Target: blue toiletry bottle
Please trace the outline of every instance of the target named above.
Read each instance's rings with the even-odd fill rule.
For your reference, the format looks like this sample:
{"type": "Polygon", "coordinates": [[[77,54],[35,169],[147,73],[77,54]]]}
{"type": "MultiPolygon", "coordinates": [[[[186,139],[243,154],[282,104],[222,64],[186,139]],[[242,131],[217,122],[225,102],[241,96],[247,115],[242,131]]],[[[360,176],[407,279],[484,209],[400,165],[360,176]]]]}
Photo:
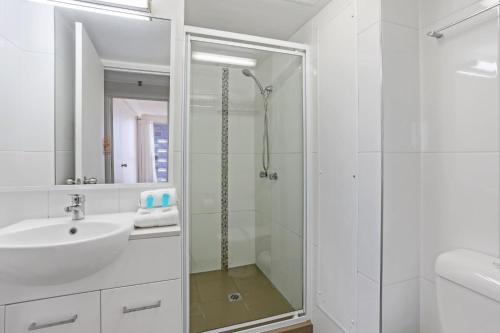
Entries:
{"type": "Polygon", "coordinates": [[[168,207],[170,204],[170,195],[166,193],[164,195],[163,193],[162,200],[162,207],[168,207]]]}
{"type": "Polygon", "coordinates": [[[146,208],[151,209],[154,207],[154,199],[153,195],[148,195],[146,199],[146,208]]]}

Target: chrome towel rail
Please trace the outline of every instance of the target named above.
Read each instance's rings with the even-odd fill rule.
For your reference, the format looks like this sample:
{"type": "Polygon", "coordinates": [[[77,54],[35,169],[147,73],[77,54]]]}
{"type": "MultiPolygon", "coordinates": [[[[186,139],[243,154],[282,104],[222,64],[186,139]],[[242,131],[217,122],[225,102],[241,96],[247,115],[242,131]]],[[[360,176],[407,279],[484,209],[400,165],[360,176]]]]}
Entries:
{"type": "Polygon", "coordinates": [[[477,12],[466,17],[460,20],[455,22],[436,30],[429,31],[426,36],[432,37],[438,39],[439,39],[445,36],[442,32],[450,28],[469,20],[486,12],[490,10],[500,6],[500,3],[493,5],[477,12]]]}

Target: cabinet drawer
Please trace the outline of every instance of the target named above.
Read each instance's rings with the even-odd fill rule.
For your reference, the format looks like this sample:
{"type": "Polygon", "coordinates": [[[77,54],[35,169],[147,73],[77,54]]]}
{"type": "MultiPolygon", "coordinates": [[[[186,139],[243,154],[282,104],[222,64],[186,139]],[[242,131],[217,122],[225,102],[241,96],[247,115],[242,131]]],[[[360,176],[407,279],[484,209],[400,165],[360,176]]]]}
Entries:
{"type": "Polygon", "coordinates": [[[181,309],[182,305],[181,298],[181,283],[179,279],[170,281],[106,290],[102,291],[101,299],[102,309],[102,333],[130,333],[145,332],[150,333],[181,332],[181,309]]]}
{"type": "Polygon", "coordinates": [[[7,305],[5,313],[5,333],[22,333],[26,332],[33,333],[100,333],[100,301],[99,292],[88,293],[54,298],[11,305],[7,305]]]}

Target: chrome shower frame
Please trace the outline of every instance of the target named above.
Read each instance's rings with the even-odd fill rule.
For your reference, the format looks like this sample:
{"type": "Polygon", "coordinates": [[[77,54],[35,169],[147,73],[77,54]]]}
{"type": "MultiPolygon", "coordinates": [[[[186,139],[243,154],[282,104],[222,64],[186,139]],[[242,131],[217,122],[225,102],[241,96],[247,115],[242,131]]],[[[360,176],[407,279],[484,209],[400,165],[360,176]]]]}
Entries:
{"type": "MultiPolygon", "coordinates": [[[[312,229],[309,222],[312,218],[312,203],[313,193],[311,185],[313,174],[313,144],[310,136],[313,128],[312,104],[310,97],[310,85],[312,75],[309,57],[310,53],[309,47],[303,44],[261,37],[189,26],[185,26],[185,60],[183,122],[183,170],[189,170],[190,163],[189,136],[190,114],[190,65],[191,43],[195,41],[261,50],[300,56],[302,57],[303,92],[302,107],[303,155],[303,278],[303,309],[278,316],[218,329],[206,333],[231,331],[238,330],[242,332],[255,333],[281,328],[306,321],[311,319],[313,294],[312,285],[313,252],[312,229]],[[282,321],[273,322],[282,319],[282,321]]],[[[183,298],[184,333],[189,333],[189,285],[190,263],[189,250],[190,246],[189,233],[189,212],[190,180],[189,173],[185,171],[183,179],[183,298]]]]}

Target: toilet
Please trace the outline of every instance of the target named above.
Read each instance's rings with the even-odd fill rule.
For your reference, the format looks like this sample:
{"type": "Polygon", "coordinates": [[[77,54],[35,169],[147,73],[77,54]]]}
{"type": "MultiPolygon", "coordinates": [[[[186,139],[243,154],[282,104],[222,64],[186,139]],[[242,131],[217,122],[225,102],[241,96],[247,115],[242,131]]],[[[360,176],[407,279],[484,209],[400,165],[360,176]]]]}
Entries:
{"type": "Polygon", "coordinates": [[[470,333],[474,332],[489,333],[500,333],[500,259],[468,250],[461,249],[441,254],[436,261],[435,269],[437,276],[436,285],[439,314],[443,333],[470,333]]]}

